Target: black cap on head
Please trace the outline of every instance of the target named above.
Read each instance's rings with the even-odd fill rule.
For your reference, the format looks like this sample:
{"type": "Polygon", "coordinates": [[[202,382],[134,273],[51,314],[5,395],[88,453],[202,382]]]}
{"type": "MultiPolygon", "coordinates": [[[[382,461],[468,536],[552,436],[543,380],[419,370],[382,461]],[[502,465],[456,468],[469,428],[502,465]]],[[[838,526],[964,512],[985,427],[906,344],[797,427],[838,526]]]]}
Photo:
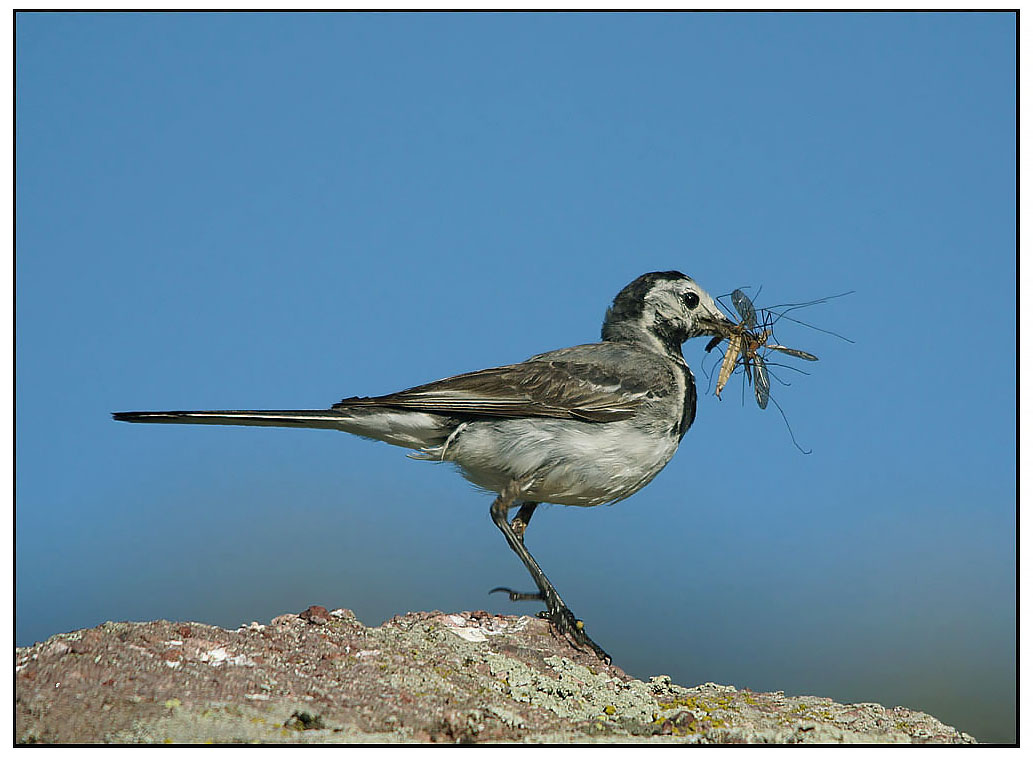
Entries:
{"type": "Polygon", "coordinates": [[[623,321],[628,320],[636,320],[641,316],[646,295],[658,281],[691,280],[687,275],[677,271],[666,271],[664,272],[651,272],[638,277],[619,292],[608,312],[607,320],[623,321]]]}

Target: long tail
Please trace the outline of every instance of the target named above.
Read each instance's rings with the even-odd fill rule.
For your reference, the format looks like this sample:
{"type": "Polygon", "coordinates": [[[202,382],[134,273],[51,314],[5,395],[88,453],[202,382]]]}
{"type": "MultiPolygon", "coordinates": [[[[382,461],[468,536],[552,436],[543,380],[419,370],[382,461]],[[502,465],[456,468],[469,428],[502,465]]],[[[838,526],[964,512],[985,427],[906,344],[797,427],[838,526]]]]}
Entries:
{"type": "Polygon", "coordinates": [[[433,414],[373,406],[352,408],[342,405],[339,409],[315,410],[222,410],[198,411],[118,412],[112,414],[114,420],[139,423],[201,424],[309,428],[318,428],[342,431],[412,449],[426,449],[441,445],[456,426],[446,417],[433,414]]]}
{"type": "Polygon", "coordinates": [[[348,419],[348,415],[328,410],[214,410],[208,411],[117,412],[112,414],[114,420],[138,423],[167,423],[257,426],[323,428],[341,430],[348,419]]]}

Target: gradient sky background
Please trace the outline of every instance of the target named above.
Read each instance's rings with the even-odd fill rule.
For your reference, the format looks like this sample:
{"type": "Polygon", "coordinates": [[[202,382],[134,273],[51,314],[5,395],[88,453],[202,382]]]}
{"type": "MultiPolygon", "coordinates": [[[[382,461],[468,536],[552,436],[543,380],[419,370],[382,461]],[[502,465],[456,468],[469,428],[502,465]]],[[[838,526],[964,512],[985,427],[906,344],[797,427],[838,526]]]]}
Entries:
{"type": "Polygon", "coordinates": [[[854,345],[793,325],[780,339],[821,356],[811,374],[772,388],[810,457],[797,452],[774,405],[761,412],[734,380],[721,402],[708,392],[702,339],[684,347],[701,392],[698,418],[671,464],[647,489],[612,508],[544,508],[528,531],[528,544],[595,639],[637,677],[666,673],[685,686],[707,681],[923,709],[985,741],[1015,739],[1015,22],[1012,14],[360,15],[19,14],[17,21],[17,643],[114,619],[192,619],[231,627],[316,604],[353,609],[366,624],[421,609],[535,612],[487,590],[532,583],[489,519],[489,500],[446,467],[407,460],[402,450],[326,431],[122,425],[109,420],[112,410],[325,407],[347,395],[378,394],[596,339],[605,308],[623,285],[648,270],[682,269],[715,295],[762,284],[758,306],[857,291],[800,316],[849,336],[854,345]]]}

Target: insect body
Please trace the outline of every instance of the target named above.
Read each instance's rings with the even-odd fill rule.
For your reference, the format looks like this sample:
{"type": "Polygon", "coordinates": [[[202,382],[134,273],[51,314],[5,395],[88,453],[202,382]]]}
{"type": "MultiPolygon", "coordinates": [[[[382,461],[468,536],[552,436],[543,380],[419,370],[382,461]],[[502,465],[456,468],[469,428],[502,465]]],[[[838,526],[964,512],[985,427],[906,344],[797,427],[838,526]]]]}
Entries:
{"type": "Polygon", "coordinates": [[[728,346],[724,355],[718,377],[716,389],[716,395],[720,397],[721,392],[733,372],[735,367],[738,363],[739,356],[742,351],[744,337],[741,332],[732,333],[728,338],[728,346]]]}
{"type": "Polygon", "coordinates": [[[731,293],[732,302],[741,319],[726,337],[714,337],[706,347],[708,352],[727,337],[729,343],[720,368],[715,393],[719,397],[738,364],[743,366],[748,380],[753,386],[758,407],[765,409],[770,398],[770,383],[764,350],[775,350],[804,360],[817,361],[817,357],[804,351],[768,342],[772,335],[771,312],[765,312],[764,329],[758,333],[757,312],[751,299],[738,288],[731,293]]]}

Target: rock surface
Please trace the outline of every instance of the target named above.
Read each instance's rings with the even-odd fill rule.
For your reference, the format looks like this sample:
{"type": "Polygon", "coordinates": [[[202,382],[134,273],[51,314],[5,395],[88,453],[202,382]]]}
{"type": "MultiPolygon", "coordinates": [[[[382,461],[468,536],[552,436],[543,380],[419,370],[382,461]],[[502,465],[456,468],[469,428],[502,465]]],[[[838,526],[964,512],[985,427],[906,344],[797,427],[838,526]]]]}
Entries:
{"type": "Polygon", "coordinates": [[[710,683],[685,689],[663,675],[642,682],[555,637],[548,623],[537,618],[493,615],[483,612],[406,614],[375,628],[364,627],[350,611],[312,607],[300,614],[286,614],[263,626],[256,622],[232,631],[197,623],[151,622],[108,622],[96,628],[58,635],[31,647],[17,649],[16,738],[20,743],[156,742],[160,743],[237,742],[624,742],[727,743],[874,742],[971,743],[975,740],[923,713],[869,703],[842,705],[825,698],[754,692],[710,683]]]}

